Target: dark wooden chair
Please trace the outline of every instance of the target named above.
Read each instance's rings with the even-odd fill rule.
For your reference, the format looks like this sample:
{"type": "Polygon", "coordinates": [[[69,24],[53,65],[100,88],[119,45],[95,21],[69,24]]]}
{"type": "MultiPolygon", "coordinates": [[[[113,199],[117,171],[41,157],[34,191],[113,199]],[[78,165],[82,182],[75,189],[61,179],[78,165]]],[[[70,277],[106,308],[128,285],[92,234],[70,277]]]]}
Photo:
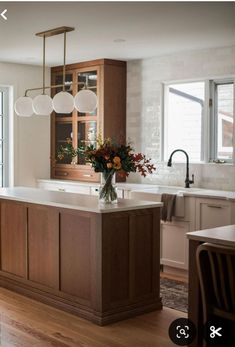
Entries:
{"type": "Polygon", "coordinates": [[[207,243],[204,243],[197,248],[197,265],[202,297],[203,311],[203,317],[204,323],[213,316],[217,316],[230,321],[235,321],[235,249],[229,247],[207,243]]]}

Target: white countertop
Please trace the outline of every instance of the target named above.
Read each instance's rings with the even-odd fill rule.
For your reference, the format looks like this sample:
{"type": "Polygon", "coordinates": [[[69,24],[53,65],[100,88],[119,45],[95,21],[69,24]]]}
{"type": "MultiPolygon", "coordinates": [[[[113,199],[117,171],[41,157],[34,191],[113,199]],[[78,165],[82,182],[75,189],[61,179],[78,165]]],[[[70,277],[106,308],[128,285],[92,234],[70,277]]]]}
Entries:
{"type": "Polygon", "coordinates": [[[119,199],[117,204],[99,205],[98,201],[98,197],[89,195],[71,193],[63,192],[52,191],[41,189],[36,188],[20,187],[16,187],[12,188],[0,188],[0,198],[10,200],[39,204],[64,208],[74,209],[82,211],[92,212],[97,213],[103,213],[133,210],[138,209],[160,207],[162,206],[162,203],[156,202],[140,201],[136,201],[131,199],[119,199]]]}
{"type": "MultiPolygon", "coordinates": [[[[191,196],[207,198],[215,198],[231,200],[235,200],[235,191],[210,190],[203,188],[194,187],[193,185],[189,188],[180,187],[174,186],[166,186],[154,184],[130,183],[126,182],[122,182],[116,184],[118,188],[130,191],[143,192],[153,194],[159,194],[158,187],[163,192],[165,188],[167,193],[177,194],[181,196],[191,196]]],[[[47,183],[67,185],[90,186],[98,187],[100,185],[99,183],[87,182],[75,181],[67,180],[45,179],[38,179],[37,182],[43,183],[47,183]]]]}
{"type": "Polygon", "coordinates": [[[187,233],[187,237],[191,240],[195,240],[205,242],[209,242],[223,245],[233,247],[235,247],[235,225],[229,225],[227,226],[220,227],[209,229],[208,229],[197,231],[187,233]]]}

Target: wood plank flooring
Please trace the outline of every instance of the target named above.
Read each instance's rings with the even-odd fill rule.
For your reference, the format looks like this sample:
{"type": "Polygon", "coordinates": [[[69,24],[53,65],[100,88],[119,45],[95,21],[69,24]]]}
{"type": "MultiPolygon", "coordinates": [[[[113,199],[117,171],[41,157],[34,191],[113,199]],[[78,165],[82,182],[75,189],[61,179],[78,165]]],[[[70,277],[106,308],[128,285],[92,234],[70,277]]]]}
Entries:
{"type": "Polygon", "coordinates": [[[95,325],[85,320],[53,308],[2,288],[0,288],[0,346],[3,347],[74,347],[171,347],[176,346],[168,339],[168,326],[174,319],[187,316],[183,313],[172,309],[165,308],[161,311],[157,311],[143,315],[107,326],[101,327],[95,325]]]}

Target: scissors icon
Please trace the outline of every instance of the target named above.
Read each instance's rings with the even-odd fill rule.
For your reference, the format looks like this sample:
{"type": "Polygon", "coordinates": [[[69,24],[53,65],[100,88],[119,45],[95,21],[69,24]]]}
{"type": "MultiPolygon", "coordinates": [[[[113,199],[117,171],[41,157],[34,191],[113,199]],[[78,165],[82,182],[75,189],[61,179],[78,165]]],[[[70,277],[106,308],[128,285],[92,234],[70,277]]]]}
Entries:
{"type": "Polygon", "coordinates": [[[211,338],[215,338],[216,336],[216,335],[220,337],[223,335],[218,332],[223,329],[220,327],[216,329],[215,326],[211,326],[210,329],[211,332],[210,335],[211,338]]]}

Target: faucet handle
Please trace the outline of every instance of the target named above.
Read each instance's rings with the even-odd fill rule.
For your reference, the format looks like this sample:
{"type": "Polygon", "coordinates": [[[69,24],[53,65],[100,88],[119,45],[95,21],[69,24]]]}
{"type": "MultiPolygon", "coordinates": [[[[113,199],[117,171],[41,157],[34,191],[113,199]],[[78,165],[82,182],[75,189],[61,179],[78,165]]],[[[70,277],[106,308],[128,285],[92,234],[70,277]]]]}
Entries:
{"type": "Polygon", "coordinates": [[[192,180],[190,180],[190,184],[193,184],[194,182],[194,174],[192,174],[192,180]]]}

